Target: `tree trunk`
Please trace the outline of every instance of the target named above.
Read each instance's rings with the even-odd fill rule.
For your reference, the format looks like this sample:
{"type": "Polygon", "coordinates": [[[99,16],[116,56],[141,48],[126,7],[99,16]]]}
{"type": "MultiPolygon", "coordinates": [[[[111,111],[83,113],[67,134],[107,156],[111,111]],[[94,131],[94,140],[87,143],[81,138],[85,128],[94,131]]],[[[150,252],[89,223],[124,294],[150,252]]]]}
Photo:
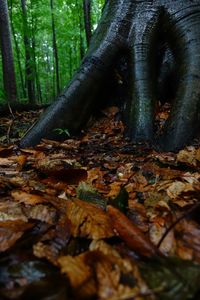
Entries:
{"type": "Polygon", "coordinates": [[[85,124],[95,107],[100,104],[96,103],[98,94],[109,79],[109,72],[122,56],[126,60],[128,78],[125,85],[127,89],[125,103],[125,121],[127,125],[127,133],[133,142],[152,140],[166,150],[176,150],[181,148],[199,133],[200,125],[200,57],[199,53],[200,43],[200,0],[187,0],[183,1],[175,0],[148,0],[143,1],[121,0],[107,0],[105,5],[100,23],[92,39],[87,53],[79,69],[68,86],[44,114],[33,128],[21,141],[21,146],[29,146],[38,143],[42,137],[56,138],[54,128],[66,128],[72,133],[78,131],[85,124]],[[154,119],[156,103],[158,96],[158,87],[163,68],[163,59],[169,52],[169,58],[173,57],[174,64],[171,69],[176,71],[177,80],[173,86],[175,95],[170,116],[166,123],[162,137],[154,137],[154,119]]]}
{"type": "Polygon", "coordinates": [[[0,41],[2,58],[3,72],[4,87],[6,98],[9,102],[13,102],[17,100],[16,78],[15,77],[14,63],[12,47],[11,38],[11,33],[9,25],[9,16],[8,11],[7,0],[1,0],[0,3],[0,41]]]}
{"type": "Polygon", "coordinates": [[[85,52],[84,46],[84,42],[82,34],[83,30],[83,19],[82,8],[79,2],[79,1],[76,0],[76,7],[78,15],[78,20],[77,20],[79,24],[79,43],[80,55],[80,59],[82,60],[84,56],[85,52]]]}
{"type": "Polygon", "coordinates": [[[13,37],[16,53],[18,67],[21,84],[22,96],[24,98],[26,98],[26,93],[24,84],[24,80],[23,75],[21,62],[20,55],[20,50],[16,36],[15,27],[14,27],[12,15],[13,15],[12,11],[13,7],[13,1],[11,0],[10,3],[10,20],[11,26],[13,37]]]}
{"type": "Polygon", "coordinates": [[[35,103],[35,96],[34,79],[35,77],[33,65],[33,60],[31,50],[30,33],[30,29],[28,25],[27,14],[26,4],[26,0],[21,0],[22,13],[23,19],[24,42],[25,52],[25,71],[26,83],[28,98],[29,103],[35,103]]]}
{"type": "Polygon", "coordinates": [[[85,29],[87,45],[88,47],[89,45],[92,34],[91,27],[91,0],[83,0],[83,4],[84,18],[85,29]]]}
{"type": "MultiPolygon", "coordinates": [[[[33,65],[36,89],[37,95],[35,92],[35,95],[39,103],[40,102],[41,104],[42,100],[42,95],[41,88],[40,84],[39,75],[36,58],[36,39],[35,34],[37,30],[37,24],[38,20],[37,18],[33,16],[33,13],[31,16],[31,39],[32,49],[33,65]]],[[[31,0],[31,9],[33,12],[33,1],[31,0]]]]}
{"type": "Polygon", "coordinates": [[[56,79],[56,84],[57,94],[61,93],[60,92],[60,88],[59,71],[59,64],[58,53],[56,37],[55,23],[54,16],[54,4],[53,0],[50,0],[51,13],[52,29],[52,33],[53,47],[54,59],[55,63],[56,79]]]}

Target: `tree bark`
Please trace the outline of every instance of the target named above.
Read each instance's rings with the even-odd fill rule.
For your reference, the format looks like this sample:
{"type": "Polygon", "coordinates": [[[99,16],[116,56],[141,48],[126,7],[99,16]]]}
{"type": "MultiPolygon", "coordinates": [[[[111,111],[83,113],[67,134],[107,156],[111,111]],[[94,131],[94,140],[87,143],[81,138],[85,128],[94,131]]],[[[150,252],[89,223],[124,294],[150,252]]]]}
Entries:
{"type": "Polygon", "coordinates": [[[85,52],[84,46],[84,42],[82,34],[83,30],[83,20],[82,7],[79,2],[79,1],[76,0],[75,3],[76,3],[76,7],[78,15],[78,20],[77,20],[79,24],[79,43],[80,55],[80,59],[82,60],[84,56],[85,52]]]}
{"type": "Polygon", "coordinates": [[[3,72],[4,87],[6,98],[9,102],[13,102],[17,100],[17,93],[16,82],[14,65],[13,50],[12,51],[11,33],[9,23],[9,16],[8,11],[7,0],[1,0],[0,3],[0,41],[2,58],[3,72]]]}
{"type": "MultiPolygon", "coordinates": [[[[32,15],[31,16],[31,38],[32,50],[33,64],[34,74],[36,90],[35,97],[38,101],[37,102],[41,103],[42,101],[42,94],[40,82],[38,68],[36,58],[36,38],[35,34],[37,30],[37,25],[38,19],[32,15]]],[[[33,0],[31,0],[31,9],[33,12],[33,0]]]]}
{"type": "Polygon", "coordinates": [[[87,45],[88,47],[91,39],[92,34],[91,27],[91,0],[83,0],[83,4],[84,18],[85,29],[87,45]]]}
{"type": "Polygon", "coordinates": [[[27,14],[26,4],[26,0],[21,0],[22,13],[23,19],[24,42],[25,52],[25,73],[26,83],[28,98],[29,103],[35,103],[35,94],[34,79],[35,77],[33,65],[33,58],[31,52],[30,30],[30,29],[28,25],[27,14]]]}
{"type": "Polygon", "coordinates": [[[100,23],[92,39],[87,53],[79,69],[68,86],[58,98],[44,114],[33,128],[21,142],[21,146],[29,146],[38,143],[42,137],[56,138],[54,128],[66,128],[72,133],[80,129],[86,122],[94,109],[100,103],[95,103],[98,95],[109,78],[109,72],[121,55],[126,58],[128,72],[127,89],[127,96],[125,100],[125,120],[127,127],[127,134],[133,142],[149,140],[153,141],[165,150],[176,150],[181,148],[198,134],[200,127],[200,58],[199,54],[200,42],[199,32],[200,28],[200,0],[187,0],[183,1],[175,0],[149,0],[143,1],[121,0],[108,0],[105,5],[100,23]],[[173,59],[177,77],[177,82],[174,86],[175,90],[175,97],[170,116],[166,123],[162,137],[154,137],[154,119],[159,78],[163,65],[159,70],[160,63],[168,50],[173,59]],[[162,56],[159,49],[164,49],[162,56]]]}
{"type": "Polygon", "coordinates": [[[13,7],[13,1],[11,0],[10,3],[10,20],[11,28],[13,36],[14,43],[16,52],[17,61],[19,73],[21,85],[22,95],[23,98],[26,98],[26,93],[24,84],[24,80],[23,75],[21,62],[20,55],[20,51],[18,43],[16,36],[16,34],[14,25],[13,20],[13,11],[12,13],[13,7]]]}
{"type": "Polygon", "coordinates": [[[60,92],[60,88],[59,71],[59,64],[58,51],[57,47],[56,32],[55,26],[54,13],[54,4],[53,0],[50,0],[51,13],[52,29],[52,33],[53,49],[55,65],[56,81],[56,86],[57,94],[61,93],[60,92]]]}

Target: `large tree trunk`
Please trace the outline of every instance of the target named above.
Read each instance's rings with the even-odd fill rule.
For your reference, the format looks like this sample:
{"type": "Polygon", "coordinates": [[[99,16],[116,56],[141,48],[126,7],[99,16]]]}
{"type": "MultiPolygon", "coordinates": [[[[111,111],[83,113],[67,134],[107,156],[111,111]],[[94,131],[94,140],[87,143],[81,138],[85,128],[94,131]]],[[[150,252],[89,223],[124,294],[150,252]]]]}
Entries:
{"type": "Polygon", "coordinates": [[[96,100],[105,83],[110,71],[120,56],[124,56],[128,65],[127,71],[129,75],[125,103],[125,118],[128,136],[134,141],[149,140],[154,140],[154,124],[155,102],[158,98],[158,87],[163,66],[162,62],[167,54],[174,65],[171,69],[176,71],[176,82],[173,86],[175,98],[172,107],[172,111],[164,129],[163,135],[159,140],[161,147],[166,150],[177,150],[189,142],[196,136],[200,127],[200,57],[199,53],[200,45],[200,0],[189,1],[167,0],[136,1],[128,0],[107,0],[105,5],[100,23],[92,39],[87,53],[79,69],[68,86],[58,98],[42,116],[38,122],[21,141],[21,146],[28,146],[35,145],[42,137],[56,138],[54,128],[66,128],[72,133],[78,131],[87,121],[95,106],[100,105],[96,100]]]}
{"type": "Polygon", "coordinates": [[[11,38],[11,34],[9,24],[9,18],[8,11],[7,0],[1,0],[0,3],[0,42],[2,57],[3,72],[4,88],[7,100],[11,102],[16,101],[17,99],[16,79],[15,76],[14,63],[12,47],[11,38]]]}

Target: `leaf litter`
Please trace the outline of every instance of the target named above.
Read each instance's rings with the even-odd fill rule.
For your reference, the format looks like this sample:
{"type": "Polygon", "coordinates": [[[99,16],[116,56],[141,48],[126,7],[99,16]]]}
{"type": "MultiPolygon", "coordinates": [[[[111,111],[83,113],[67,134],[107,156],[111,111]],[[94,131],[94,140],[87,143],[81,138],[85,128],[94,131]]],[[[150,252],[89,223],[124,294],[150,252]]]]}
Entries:
{"type": "MultiPolygon", "coordinates": [[[[122,122],[118,120],[118,109],[114,106],[103,111],[101,118],[96,119],[90,127],[81,133],[79,137],[71,137],[63,142],[44,140],[35,148],[21,149],[15,145],[21,135],[19,129],[9,138],[14,145],[5,146],[6,134],[2,137],[0,151],[0,195],[0,299],[106,299],[110,300],[131,299],[200,299],[200,207],[199,203],[200,185],[200,148],[198,143],[185,148],[178,153],[159,153],[152,149],[151,145],[131,143],[123,137],[124,128],[122,122]]],[[[156,116],[161,128],[168,112],[163,111],[156,116]]],[[[26,123],[32,113],[18,114],[19,118],[25,118],[26,123]]],[[[2,123],[5,128],[10,121],[7,117],[2,123]]]]}

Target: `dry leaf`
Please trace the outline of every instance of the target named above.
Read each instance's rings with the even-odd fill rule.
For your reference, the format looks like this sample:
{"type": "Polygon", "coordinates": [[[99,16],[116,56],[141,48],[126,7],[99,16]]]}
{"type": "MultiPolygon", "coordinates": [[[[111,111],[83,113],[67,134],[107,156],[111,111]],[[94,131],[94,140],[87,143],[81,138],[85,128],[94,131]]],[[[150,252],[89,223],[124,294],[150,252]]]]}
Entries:
{"type": "Polygon", "coordinates": [[[56,220],[56,211],[54,208],[44,205],[40,204],[35,206],[30,207],[26,207],[24,210],[26,214],[26,215],[29,219],[33,219],[48,223],[49,224],[55,224],[56,220]]]}
{"type": "Polygon", "coordinates": [[[39,204],[45,202],[45,200],[43,196],[36,195],[34,194],[30,194],[21,190],[13,190],[11,193],[11,195],[15,201],[29,205],[34,205],[39,204]]]}
{"type": "MultiPolygon", "coordinates": [[[[164,239],[159,248],[159,250],[162,252],[160,253],[171,255],[171,256],[175,254],[176,243],[174,233],[174,229],[170,230],[164,239]]],[[[157,245],[165,233],[167,229],[167,228],[157,223],[153,223],[150,227],[149,233],[150,239],[154,245],[157,245]]]]}
{"type": "Polygon", "coordinates": [[[4,252],[5,251],[14,245],[19,238],[23,235],[24,231],[25,231],[33,227],[33,224],[29,224],[20,220],[16,220],[14,221],[10,221],[0,222],[0,252],[4,252]]]}
{"type": "Polygon", "coordinates": [[[137,226],[132,223],[128,218],[117,209],[112,206],[108,205],[108,215],[110,216],[113,229],[117,231],[117,232],[121,238],[127,245],[131,249],[135,251],[139,254],[143,256],[147,256],[150,257],[158,255],[158,251],[150,241],[137,226]]]}
{"type": "Polygon", "coordinates": [[[27,222],[28,220],[23,211],[22,210],[21,206],[17,203],[14,203],[5,199],[4,201],[0,202],[0,221],[9,221],[20,220],[24,222],[27,222]]]}
{"type": "Polygon", "coordinates": [[[95,295],[97,292],[95,281],[93,277],[93,272],[90,266],[86,265],[85,260],[85,253],[75,257],[67,256],[63,256],[58,259],[58,263],[61,269],[62,273],[66,274],[69,279],[71,285],[76,293],[76,299],[88,299],[95,295]]]}
{"type": "Polygon", "coordinates": [[[92,204],[79,200],[72,201],[67,201],[67,216],[71,222],[72,226],[72,232],[73,236],[85,237],[89,238],[96,239],[108,238],[114,236],[114,234],[110,224],[110,221],[106,213],[101,209],[92,204]]]}
{"type": "Polygon", "coordinates": [[[180,151],[177,155],[177,161],[180,162],[185,163],[190,165],[195,166],[197,165],[197,161],[200,161],[200,148],[196,149],[193,147],[189,147],[185,149],[180,151]]]}
{"type": "Polygon", "coordinates": [[[188,183],[184,183],[180,181],[174,181],[167,189],[167,193],[169,197],[173,199],[176,198],[184,192],[193,191],[194,191],[194,188],[192,184],[188,183]]]}

